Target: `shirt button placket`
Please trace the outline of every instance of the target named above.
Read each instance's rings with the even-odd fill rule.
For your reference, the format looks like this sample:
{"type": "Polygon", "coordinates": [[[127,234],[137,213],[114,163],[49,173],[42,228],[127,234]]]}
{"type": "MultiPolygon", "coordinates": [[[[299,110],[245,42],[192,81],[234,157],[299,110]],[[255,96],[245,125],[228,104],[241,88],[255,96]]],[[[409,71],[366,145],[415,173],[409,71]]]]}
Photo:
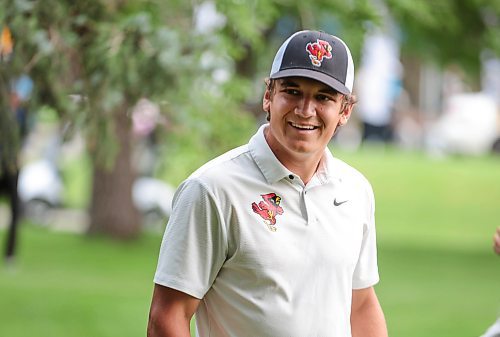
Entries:
{"type": "Polygon", "coordinates": [[[306,220],[308,225],[314,225],[316,222],[316,218],[313,213],[310,202],[310,192],[309,194],[307,190],[304,190],[303,193],[303,197],[306,213],[306,220]]]}

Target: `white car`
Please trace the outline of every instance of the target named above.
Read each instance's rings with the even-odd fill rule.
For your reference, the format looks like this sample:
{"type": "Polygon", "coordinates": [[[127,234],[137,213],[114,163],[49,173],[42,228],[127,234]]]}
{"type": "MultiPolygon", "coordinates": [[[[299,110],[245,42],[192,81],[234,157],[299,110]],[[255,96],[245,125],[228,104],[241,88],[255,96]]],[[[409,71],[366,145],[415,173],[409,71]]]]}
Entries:
{"type": "MultiPolygon", "coordinates": [[[[46,222],[47,211],[61,206],[63,202],[62,198],[64,186],[57,168],[52,162],[46,159],[42,159],[22,167],[19,174],[18,187],[18,193],[26,215],[38,223],[45,224],[46,222]]],[[[138,177],[134,183],[132,194],[134,203],[143,216],[144,220],[144,225],[150,228],[155,228],[164,227],[171,213],[171,205],[175,189],[163,181],[149,177],[138,177]]]]}
{"type": "Polygon", "coordinates": [[[134,182],[132,194],[134,203],[143,215],[143,219],[144,225],[152,229],[163,229],[171,213],[171,207],[172,201],[175,191],[173,187],[160,180],[149,177],[140,177],[134,182]]]}
{"type": "Polygon", "coordinates": [[[63,185],[56,167],[53,163],[46,159],[41,159],[22,167],[19,174],[18,185],[18,194],[24,208],[26,215],[31,218],[43,220],[43,217],[47,209],[60,206],[62,201],[61,197],[63,192],[63,185]]]}

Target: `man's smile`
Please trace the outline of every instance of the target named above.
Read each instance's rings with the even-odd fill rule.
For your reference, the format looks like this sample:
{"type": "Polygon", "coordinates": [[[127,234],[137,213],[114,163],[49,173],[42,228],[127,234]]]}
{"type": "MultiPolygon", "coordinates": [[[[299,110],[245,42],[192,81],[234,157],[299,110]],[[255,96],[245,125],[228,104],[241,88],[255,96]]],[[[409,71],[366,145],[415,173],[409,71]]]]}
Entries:
{"type": "Polygon", "coordinates": [[[310,130],[314,130],[318,128],[318,126],[302,124],[298,124],[293,122],[289,122],[288,124],[293,127],[299,130],[303,130],[307,131],[310,130]]]}

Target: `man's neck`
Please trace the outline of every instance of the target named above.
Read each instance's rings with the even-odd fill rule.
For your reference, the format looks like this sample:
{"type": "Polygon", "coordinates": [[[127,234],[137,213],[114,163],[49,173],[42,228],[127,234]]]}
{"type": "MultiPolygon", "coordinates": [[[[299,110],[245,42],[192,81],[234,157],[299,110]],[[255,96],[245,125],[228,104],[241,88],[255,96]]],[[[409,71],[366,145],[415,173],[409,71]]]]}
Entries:
{"type": "Polygon", "coordinates": [[[316,172],[323,156],[324,152],[312,154],[299,154],[293,155],[289,153],[285,153],[275,149],[271,149],[276,157],[287,169],[296,174],[300,177],[304,184],[307,184],[312,178],[316,172]]]}

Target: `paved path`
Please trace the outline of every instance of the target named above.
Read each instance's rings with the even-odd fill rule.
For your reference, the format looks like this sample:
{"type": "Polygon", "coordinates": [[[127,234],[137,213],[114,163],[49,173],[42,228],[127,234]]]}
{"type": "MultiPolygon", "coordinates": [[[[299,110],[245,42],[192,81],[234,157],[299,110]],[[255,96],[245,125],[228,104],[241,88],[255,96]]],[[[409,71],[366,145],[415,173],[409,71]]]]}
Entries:
{"type": "MultiPolygon", "coordinates": [[[[85,232],[89,222],[88,214],[85,211],[76,209],[66,209],[59,208],[55,209],[48,209],[38,223],[42,226],[46,226],[54,230],[79,233],[85,232]]],[[[0,228],[6,228],[10,220],[10,211],[7,204],[0,204],[0,228]]]]}

